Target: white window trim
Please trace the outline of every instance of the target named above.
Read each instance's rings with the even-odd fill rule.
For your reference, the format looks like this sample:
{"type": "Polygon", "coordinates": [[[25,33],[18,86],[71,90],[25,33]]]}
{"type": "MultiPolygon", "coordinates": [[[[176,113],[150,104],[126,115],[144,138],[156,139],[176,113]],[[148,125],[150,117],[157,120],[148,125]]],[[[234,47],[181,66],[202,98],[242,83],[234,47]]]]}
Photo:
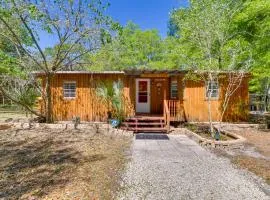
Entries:
{"type": "Polygon", "coordinates": [[[71,100],[76,98],[77,96],[77,82],[75,81],[64,81],[63,84],[62,89],[63,87],[63,98],[68,100],[69,98],[71,100]],[[70,83],[75,83],[75,97],[65,97],[65,91],[64,86],[65,84],[69,84],[70,83]]]}
{"type": "Polygon", "coordinates": [[[178,91],[179,93],[178,88],[178,81],[176,80],[172,80],[170,83],[170,99],[178,99],[179,94],[178,91]],[[177,92],[177,96],[175,97],[172,96],[173,92],[172,91],[172,84],[175,84],[176,83],[177,92]]]}
{"type": "Polygon", "coordinates": [[[219,85],[218,81],[207,81],[207,85],[205,85],[205,97],[207,101],[208,97],[209,99],[214,100],[218,100],[219,98],[219,85]],[[210,82],[218,83],[217,84],[217,96],[214,97],[210,96],[210,97],[207,96],[208,92],[208,88],[207,88],[210,82]]]}

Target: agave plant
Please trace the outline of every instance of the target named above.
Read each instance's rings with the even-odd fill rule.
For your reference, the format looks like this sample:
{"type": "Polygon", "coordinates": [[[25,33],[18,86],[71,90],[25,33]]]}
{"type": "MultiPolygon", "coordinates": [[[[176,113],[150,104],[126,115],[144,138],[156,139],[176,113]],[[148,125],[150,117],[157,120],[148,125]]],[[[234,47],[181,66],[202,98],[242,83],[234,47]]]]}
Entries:
{"type": "Polygon", "coordinates": [[[108,118],[109,118],[113,117],[117,119],[121,122],[124,118],[124,104],[122,99],[123,85],[121,81],[116,81],[118,82],[107,82],[100,84],[96,91],[97,92],[97,96],[101,97],[106,103],[108,111],[108,118]]]}

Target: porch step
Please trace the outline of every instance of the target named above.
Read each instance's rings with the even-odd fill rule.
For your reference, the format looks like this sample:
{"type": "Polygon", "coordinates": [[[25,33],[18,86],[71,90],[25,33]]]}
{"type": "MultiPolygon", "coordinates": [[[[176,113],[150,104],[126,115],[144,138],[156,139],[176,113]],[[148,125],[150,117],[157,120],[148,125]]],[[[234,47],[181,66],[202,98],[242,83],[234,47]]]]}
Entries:
{"type": "MultiPolygon", "coordinates": [[[[147,128],[137,127],[138,128],[134,127],[133,128],[131,127],[130,127],[125,130],[134,131],[136,133],[145,132],[143,133],[147,132],[151,133],[155,132],[162,133],[166,133],[167,131],[167,129],[165,128],[161,128],[159,127],[160,128],[145,127],[147,128]]],[[[124,127],[123,129],[125,129],[124,127]]]]}
{"type": "Polygon", "coordinates": [[[157,125],[161,125],[165,126],[165,122],[136,122],[138,123],[134,122],[124,122],[123,125],[132,126],[138,125],[138,126],[142,125],[140,126],[145,126],[154,125],[152,126],[157,125]]]}
{"type": "Polygon", "coordinates": [[[159,120],[163,121],[162,120],[164,121],[164,118],[162,117],[134,117],[132,118],[127,118],[126,121],[137,121],[135,120],[140,121],[161,121],[159,120]]]}
{"type": "Polygon", "coordinates": [[[122,124],[122,128],[126,130],[133,131],[135,132],[133,133],[142,133],[140,132],[147,133],[145,132],[152,133],[166,133],[167,131],[166,127],[165,126],[165,121],[163,117],[159,117],[143,116],[134,116],[136,117],[127,118],[122,124]]]}

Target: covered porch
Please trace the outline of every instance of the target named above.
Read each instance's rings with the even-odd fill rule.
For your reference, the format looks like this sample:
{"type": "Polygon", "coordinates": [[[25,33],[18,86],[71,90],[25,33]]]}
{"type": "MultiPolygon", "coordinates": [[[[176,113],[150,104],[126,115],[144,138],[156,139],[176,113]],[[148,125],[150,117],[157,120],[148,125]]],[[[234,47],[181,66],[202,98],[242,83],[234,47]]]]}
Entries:
{"type": "Polygon", "coordinates": [[[128,119],[135,125],[143,125],[147,123],[152,123],[152,125],[159,125],[159,128],[166,129],[168,132],[170,125],[170,121],[185,121],[184,111],[183,104],[183,94],[184,87],[182,81],[185,72],[180,70],[141,70],[136,69],[132,70],[124,71],[128,78],[135,87],[131,88],[133,95],[133,99],[135,110],[135,117],[128,119]]]}

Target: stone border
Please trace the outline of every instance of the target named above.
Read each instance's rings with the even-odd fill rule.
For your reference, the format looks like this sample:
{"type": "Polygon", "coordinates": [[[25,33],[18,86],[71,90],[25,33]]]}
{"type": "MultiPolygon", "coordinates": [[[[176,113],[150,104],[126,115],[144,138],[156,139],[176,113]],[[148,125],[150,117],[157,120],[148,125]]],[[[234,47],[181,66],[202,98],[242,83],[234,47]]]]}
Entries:
{"type": "MultiPolygon", "coordinates": [[[[0,123],[0,125],[7,125],[11,127],[12,128],[31,129],[39,128],[56,129],[74,129],[74,124],[71,122],[65,122],[49,124],[47,123],[38,123],[20,122],[10,122],[8,123],[0,123]]],[[[95,128],[95,126],[99,126],[99,128],[105,129],[103,128],[108,128],[108,124],[101,122],[90,122],[88,123],[82,123],[78,124],[77,129],[84,129],[95,128]]],[[[112,128],[109,124],[109,128],[111,129],[112,128]]]]}
{"type": "MultiPolygon", "coordinates": [[[[216,128],[216,126],[220,126],[221,128],[224,127],[232,125],[233,127],[238,128],[258,128],[260,124],[252,123],[238,123],[222,122],[221,124],[218,122],[213,122],[213,124],[216,128]]],[[[209,122],[188,122],[191,124],[209,124],[209,122]]]]}
{"type": "Polygon", "coordinates": [[[183,128],[185,134],[187,135],[203,146],[208,146],[216,148],[241,148],[246,140],[245,138],[236,134],[232,133],[231,132],[222,130],[223,133],[235,139],[236,140],[222,141],[217,141],[211,140],[204,138],[197,134],[185,128],[183,128]]]}
{"type": "Polygon", "coordinates": [[[77,131],[84,130],[93,130],[97,129],[102,130],[108,130],[111,132],[118,133],[116,134],[121,133],[127,135],[133,135],[132,131],[123,130],[118,128],[119,129],[114,128],[109,124],[105,122],[83,122],[79,124],[78,123],[77,129],[75,129],[74,125],[75,124],[69,121],[64,121],[52,124],[44,123],[39,123],[19,122],[15,122],[4,123],[0,122],[0,125],[6,125],[11,127],[7,129],[2,129],[5,130],[12,129],[12,128],[24,130],[44,129],[49,129],[54,130],[52,129],[58,130],[79,130],[77,131]]]}
{"type": "Polygon", "coordinates": [[[97,130],[104,131],[106,132],[104,133],[109,133],[120,134],[128,136],[132,136],[134,135],[132,131],[129,131],[121,129],[114,128],[109,124],[105,122],[84,122],[78,125],[76,130],[74,127],[74,124],[71,122],[61,122],[53,124],[41,123],[35,123],[21,122],[11,123],[13,122],[5,123],[0,122],[0,125],[6,125],[11,127],[7,129],[0,129],[0,131],[6,131],[10,129],[29,130],[41,129],[60,130],[64,131],[67,130],[75,130],[79,131],[88,130],[99,131],[97,130]],[[106,131],[108,130],[109,132],[106,131]]]}

